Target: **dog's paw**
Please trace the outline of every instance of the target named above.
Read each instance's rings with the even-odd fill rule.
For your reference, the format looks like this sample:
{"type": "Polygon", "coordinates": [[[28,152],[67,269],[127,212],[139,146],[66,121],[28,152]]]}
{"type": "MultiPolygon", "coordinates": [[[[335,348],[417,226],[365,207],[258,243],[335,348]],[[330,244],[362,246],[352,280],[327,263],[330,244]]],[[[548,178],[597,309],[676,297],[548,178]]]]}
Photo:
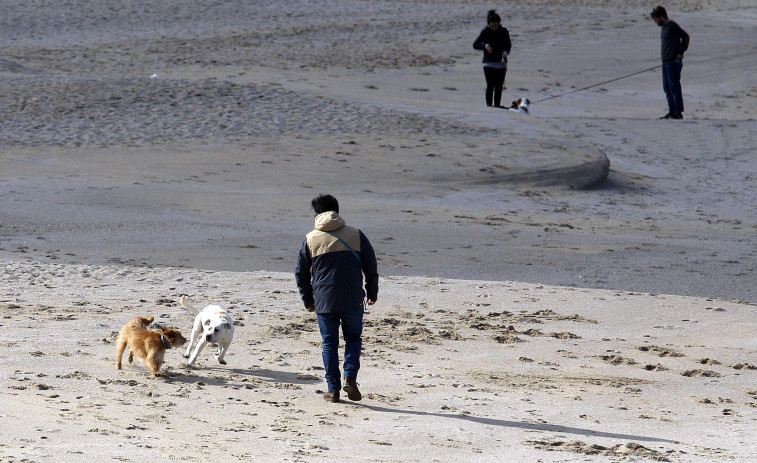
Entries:
{"type": "Polygon", "coordinates": [[[222,359],[218,361],[220,362],[219,363],[223,365],[225,365],[228,363],[224,360],[222,359]]]}

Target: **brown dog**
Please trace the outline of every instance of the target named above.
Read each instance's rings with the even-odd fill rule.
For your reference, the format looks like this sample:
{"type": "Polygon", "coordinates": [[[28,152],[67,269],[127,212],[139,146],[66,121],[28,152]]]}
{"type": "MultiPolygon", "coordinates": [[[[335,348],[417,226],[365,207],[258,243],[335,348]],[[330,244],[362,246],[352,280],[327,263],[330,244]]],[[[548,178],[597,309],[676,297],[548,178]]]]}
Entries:
{"type": "Polygon", "coordinates": [[[153,321],[155,317],[136,317],[122,327],[117,340],[117,368],[121,369],[121,359],[128,344],[130,350],[128,360],[131,364],[134,356],[143,360],[146,367],[150,369],[155,376],[160,376],[159,371],[164,362],[165,350],[174,347],[181,347],[187,341],[178,330],[163,328],[159,331],[152,331],[147,328],[153,321]]]}

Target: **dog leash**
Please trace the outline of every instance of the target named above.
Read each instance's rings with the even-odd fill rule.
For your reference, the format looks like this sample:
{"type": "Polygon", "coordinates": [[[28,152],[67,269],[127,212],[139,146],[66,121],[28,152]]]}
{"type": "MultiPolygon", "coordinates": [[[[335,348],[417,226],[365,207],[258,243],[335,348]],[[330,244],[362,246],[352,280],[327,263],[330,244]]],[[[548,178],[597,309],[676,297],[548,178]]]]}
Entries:
{"type": "Polygon", "coordinates": [[[333,233],[329,231],[325,232],[335,237],[345,245],[349,250],[355,256],[358,261],[358,262],[362,263],[361,258],[357,252],[350,246],[346,242],[345,240],[333,233]]]}
{"type": "Polygon", "coordinates": [[[626,75],[602,82],[578,89],[570,91],[560,94],[551,96],[531,103],[531,105],[557,98],[570,94],[586,90],[597,86],[602,85],[620,80],[640,74],[654,70],[658,68],[662,67],[662,64],[626,75]]]}

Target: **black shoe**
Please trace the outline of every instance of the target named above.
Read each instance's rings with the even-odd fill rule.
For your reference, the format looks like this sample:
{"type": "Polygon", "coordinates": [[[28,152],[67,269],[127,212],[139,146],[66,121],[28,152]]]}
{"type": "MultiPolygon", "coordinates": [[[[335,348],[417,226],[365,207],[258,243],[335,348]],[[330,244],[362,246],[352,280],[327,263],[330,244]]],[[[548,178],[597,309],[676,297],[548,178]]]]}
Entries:
{"type": "Polygon", "coordinates": [[[683,117],[681,113],[677,113],[670,116],[671,119],[675,119],[679,120],[684,118],[683,117]]]}
{"type": "Polygon", "coordinates": [[[353,401],[359,401],[363,398],[358,388],[358,385],[355,378],[345,378],[345,384],[343,389],[347,394],[349,399],[353,401]]]}
{"type": "Polygon", "coordinates": [[[325,393],[324,392],[323,398],[328,402],[336,403],[339,402],[340,396],[340,392],[338,391],[329,391],[325,393]]]}
{"type": "Polygon", "coordinates": [[[671,113],[667,113],[667,114],[659,118],[662,119],[669,119],[673,118],[673,114],[671,113]]]}

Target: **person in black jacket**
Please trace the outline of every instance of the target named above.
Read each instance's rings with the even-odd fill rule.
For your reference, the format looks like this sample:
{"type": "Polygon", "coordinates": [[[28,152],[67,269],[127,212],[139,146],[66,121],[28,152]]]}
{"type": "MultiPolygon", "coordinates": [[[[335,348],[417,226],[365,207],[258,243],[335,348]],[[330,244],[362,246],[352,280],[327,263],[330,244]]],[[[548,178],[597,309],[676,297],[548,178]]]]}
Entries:
{"type": "Polygon", "coordinates": [[[667,99],[669,112],[660,119],[682,119],[684,108],[681,83],[680,83],[684,54],[689,45],[690,37],[677,23],[669,19],[665,7],[658,6],[649,14],[661,29],[661,48],[663,89],[667,99]]]}
{"type": "Polygon", "coordinates": [[[504,87],[507,68],[507,57],[511,50],[511,40],[508,30],[501,25],[501,19],[495,10],[489,10],[487,17],[487,27],[483,29],[473,44],[473,49],[483,50],[483,67],[486,80],[486,102],[487,106],[501,107],[502,91],[504,87]]]}
{"type": "Polygon", "coordinates": [[[303,302],[307,311],[316,313],[322,338],[322,353],[328,389],[323,398],[331,402],[339,402],[341,383],[338,349],[340,323],[345,343],[344,366],[345,391],[351,401],[359,401],[362,397],[356,380],[360,364],[364,307],[364,300],[367,295],[367,305],[374,305],[378,294],[378,280],[377,263],[373,247],[362,231],[346,225],[339,213],[338,201],[332,195],[320,195],[312,200],[311,204],[315,213],[315,229],[308,233],[299,252],[295,274],[296,282],[303,302]],[[363,275],[365,275],[365,291],[363,287],[363,275]]]}

